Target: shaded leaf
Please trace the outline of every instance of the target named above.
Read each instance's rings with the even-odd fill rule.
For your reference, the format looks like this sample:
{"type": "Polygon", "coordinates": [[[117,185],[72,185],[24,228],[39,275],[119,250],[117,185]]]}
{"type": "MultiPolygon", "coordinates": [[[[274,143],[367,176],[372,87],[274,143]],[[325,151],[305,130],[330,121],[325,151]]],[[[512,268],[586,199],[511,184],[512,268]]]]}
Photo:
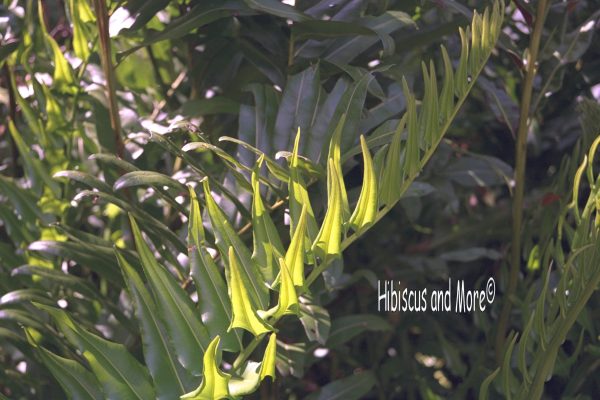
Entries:
{"type": "Polygon", "coordinates": [[[136,316],[140,324],[145,362],[154,381],[159,399],[172,399],[184,393],[189,386],[191,377],[180,364],[170,341],[166,334],[166,329],[163,323],[159,318],[159,310],[139,275],[119,252],[115,250],[116,255],[132,299],[135,306],[136,316]]]}
{"type": "Polygon", "coordinates": [[[164,267],[160,266],[142,236],[135,219],[130,215],[130,221],[137,251],[140,257],[143,269],[155,298],[160,312],[160,318],[164,321],[166,329],[170,336],[179,360],[184,366],[193,373],[201,373],[201,357],[208,345],[209,339],[206,329],[203,325],[193,303],[182,288],[178,285],[174,278],[164,267]]]}
{"type": "Polygon", "coordinates": [[[81,328],[74,322],[66,312],[52,307],[43,306],[38,304],[37,307],[49,313],[56,321],[61,331],[73,345],[77,346],[83,354],[103,388],[104,392],[108,398],[122,398],[143,400],[156,397],[154,391],[148,371],[131,355],[123,345],[108,341],[81,328]]]}

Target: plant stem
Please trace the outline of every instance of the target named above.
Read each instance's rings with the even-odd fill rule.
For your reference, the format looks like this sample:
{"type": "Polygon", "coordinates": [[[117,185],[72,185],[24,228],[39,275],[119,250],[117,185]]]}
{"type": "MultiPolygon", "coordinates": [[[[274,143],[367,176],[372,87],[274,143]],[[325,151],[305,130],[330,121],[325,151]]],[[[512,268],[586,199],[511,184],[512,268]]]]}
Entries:
{"type": "Polygon", "coordinates": [[[232,367],[232,371],[237,371],[243,364],[248,358],[266,335],[264,333],[263,335],[257,336],[250,342],[238,356],[233,363],[232,367]]]}
{"type": "Polygon", "coordinates": [[[105,0],[93,0],[100,42],[100,53],[101,63],[104,71],[106,82],[106,89],[109,105],[109,111],[111,126],[113,131],[116,153],[119,157],[123,157],[123,143],[121,131],[121,125],[116,94],[116,80],[114,70],[112,63],[111,50],[111,45],[109,33],[108,17],[107,8],[105,0]]]}
{"type": "Polygon", "coordinates": [[[495,346],[497,362],[502,361],[502,350],[504,345],[508,321],[512,306],[512,297],[516,291],[521,260],[521,237],[524,197],[527,139],[529,124],[530,109],[532,100],[533,84],[536,73],[536,66],[541,37],[548,6],[547,0],[539,0],[533,30],[528,51],[525,80],[521,97],[519,122],[515,149],[516,153],[515,172],[515,189],[513,201],[511,259],[508,286],[499,320],[495,346]]]}

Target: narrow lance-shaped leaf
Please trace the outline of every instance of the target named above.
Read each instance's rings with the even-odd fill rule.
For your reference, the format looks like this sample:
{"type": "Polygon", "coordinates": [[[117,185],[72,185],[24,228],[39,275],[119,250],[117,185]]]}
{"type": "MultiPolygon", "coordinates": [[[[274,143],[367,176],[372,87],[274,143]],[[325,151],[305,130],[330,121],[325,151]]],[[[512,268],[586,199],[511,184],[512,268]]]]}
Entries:
{"type": "Polygon", "coordinates": [[[275,320],[286,314],[296,314],[299,312],[298,305],[298,297],[291,277],[283,257],[279,259],[280,269],[280,274],[279,297],[277,309],[274,315],[275,320]]]}
{"type": "Polygon", "coordinates": [[[144,239],[134,218],[130,215],[130,221],[136,247],[141,260],[141,264],[157,303],[161,318],[165,323],[167,330],[172,341],[179,360],[185,368],[194,373],[201,373],[201,357],[208,345],[209,341],[208,334],[200,319],[200,315],[195,308],[192,301],[170,273],[158,263],[144,239]]]}
{"type": "Polygon", "coordinates": [[[382,182],[380,188],[380,193],[381,203],[389,207],[395,203],[399,198],[401,188],[404,178],[401,165],[401,150],[402,134],[406,125],[406,113],[400,121],[394,134],[389,148],[388,149],[383,166],[382,182]]]}
{"type": "Polygon", "coordinates": [[[89,17],[85,14],[85,7],[89,7],[86,1],[80,0],[69,0],[69,10],[71,17],[71,22],[73,26],[73,48],[76,56],[82,60],[86,61],[90,53],[88,45],[90,41],[88,38],[88,32],[87,32],[84,20],[89,17]]]}
{"type": "Polygon", "coordinates": [[[42,347],[39,347],[35,340],[30,328],[25,328],[25,332],[28,340],[31,345],[38,350],[38,354],[42,361],[64,390],[74,400],[101,400],[105,398],[95,376],[76,361],[64,358],[57,355],[42,347]]]}
{"type": "Polygon", "coordinates": [[[194,391],[185,395],[180,397],[181,399],[200,400],[217,400],[229,397],[228,383],[231,376],[223,372],[218,368],[217,361],[217,355],[220,338],[218,335],[210,343],[203,357],[203,368],[204,372],[202,381],[199,387],[194,391]]]}
{"type": "MultiPolygon", "coordinates": [[[[341,141],[346,119],[346,114],[344,113],[340,119],[331,139],[329,148],[328,159],[333,159],[333,166],[335,167],[336,173],[340,178],[339,181],[342,204],[343,220],[346,221],[350,215],[348,199],[342,172],[341,159],[341,141]]],[[[330,182],[328,179],[328,193],[332,191],[329,186],[330,182]]]]}
{"type": "Polygon", "coordinates": [[[15,100],[27,122],[28,125],[31,130],[36,136],[40,143],[43,147],[48,146],[48,140],[42,121],[39,117],[39,114],[30,106],[29,102],[22,97],[18,89],[14,73],[10,73],[10,80],[15,100]]]}
{"type": "Polygon", "coordinates": [[[307,206],[303,205],[299,221],[285,256],[285,263],[288,267],[294,286],[299,287],[304,287],[304,255],[306,232],[307,210],[307,206]]]}
{"type": "Polygon", "coordinates": [[[216,239],[216,244],[221,255],[225,258],[228,256],[230,247],[234,249],[234,253],[241,264],[241,270],[240,274],[244,287],[247,288],[248,294],[254,307],[264,310],[268,308],[268,288],[264,283],[264,279],[259,269],[251,258],[250,252],[235,231],[222,211],[215,202],[212,196],[208,180],[204,180],[203,185],[205,196],[206,205],[216,239]]]}
{"type": "Polygon", "coordinates": [[[378,197],[377,180],[370,152],[365,139],[361,134],[360,139],[363,157],[364,169],[362,187],[356,207],[350,219],[349,224],[355,231],[359,231],[373,223],[375,219],[378,209],[378,197]]]}
{"type": "Polygon", "coordinates": [[[455,83],[455,95],[460,98],[466,95],[466,91],[468,84],[472,81],[473,77],[469,75],[469,50],[468,37],[470,33],[470,29],[468,27],[466,31],[462,27],[458,29],[461,41],[461,53],[458,67],[456,71],[454,83],[455,83]]]}
{"type": "Polygon", "coordinates": [[[290,160],[289,200],[290,222],[290,234],[293,236],[301,214],[303,206],[306,206],[307,230],[308,237],[311,242],[316,238],[318,231],[317,225],[311,205],[305,183],[301,175],[301,171],[299,167],[299,152],[300,130],[298,129],[294,144],[292,156],[290,160]]]}
{"type": "Polygon", "coordinates": [[[444,82],[443,82],[440,100],[440,115],[443,122],[447,121],[451,115],[454,107],[454,73],[449,55],[445,47],[441,45],[441,49],[444,66],[444,82]]]}
{"type": "Polygon", "coordinates": [[[339,176],[332,159],[329,159],[328,168],[328,179],[330,190],[328,193],[328,201],[327,210],[320,230],[313,244],[313,250],[315,254],[323,259],[328,256],[337,257],[340,255],[341,246],[342,224],[342,203],[339,180],[339,176]]]}
{"type": "Polygon", "coordinates": [[[283,255],[283,245],[276,228],[270,216],[269,212],[265,209],[260,192],[259,177],[259,172],[264,158],[261,156],[253,170],[251,179],[253,192],[252,213],[252,219],[254,250],[251,258],[258,264],[263,276],[267,282],[272,283],[275,277],[275,260],[283,255]]]}
{"type": "Polygon", "coordinates": [[[57,133],[58,130],[65,125],[65,119],[63,111],[60,106],[59,103],[48,87],[44,85],[40,85],[34,78],[34,87],[36,86],[41,87],[45,100],[45,108],[47,119],[45,127],[47,132],[52,133],[57,133]]]}
{"type": "Polygon", "coordinates": [[[269,338],[269,341],[265,350],[261,367],[260,374],[260,378],[261,382],[266,376],[271,376],[274,381],[276,377],[275,369],[276,353],[276,334],[272,333],[269,338]]]}
{"type": "Polygon", "coordinates": [[[256,336],[266,333],[274,329],[258,316],[257,311],[253,306],[251,302],[246,288],[241,277],[240,269],[232,246],[229,249],[229,288],[233,312],[233,318],[229,327],[230,331],[233,328],[242,328],[247,330],[256,336]]]}
{"type": "Polygon", "coordinates": [[[413,93],[412,94],[405,79],[403,77],[403,89],[407,102],[407,141],[404,161],[403,166],[403,171],[409,180],[414,178],[420,167],[420,154],[419,145],[420,141],[416,107],[416,100],[413,93]]]}
{"type": "Polygon", "coordinates": [[[61,91],[72,91],[72,87],[74,80],[72,70],[63,53],[54,39],[47,31],[45,25],[42,2],[43,1],[39,0],[38,5],[39,19],[45,39],[48,44],[52,49],[54,65],[53,81],[55,86],[61,91]]]}
{"type": "Polygon", "coordinates": [[[9,131],[22,157],[26,167],[28,176],[31,180],[39,195],[44,186],[50,189],[54,195],[58,197],[60,194],[60,189],[57,182],[53,181],[47,171],[43,166],[40,160],[33,157],[30,153],[30,149],[23,139],[12,120],[9,119],[8,123],[9,131]]]}
{"type": "Polygon", "coordinates": [[[191,275],[196,285],[198,295],[199,311],[202,316],[202,321],[207,328],[210,337],[220,336],[223,350],[236,351],[241,348],[242,338],[239,331],[226,332],[233,317],[230,298],[227,293],[227,286],[216,264],[206,248],[206,239],[199,206],[199,202],[193,188],[189,187],[191,201],[188,228],[188,244],[191,275]]]}
{"type": "Polygon", "coordinates": [[[78,327],[65,311],[52,307],[36,304],[37,307],[47,312],[53,317],[61,331],[69,341],[79,349],[88,362],[92,370],[102,385],[106,398],[125,399],[135,399],[144,400],[156,397],[154,391],[148,371],[133,357],[123,345],[109,341],[78,327]]]}
{"type": "Polygon", "coordinates": [[[159,320],[159,313],[156,305],[140,276],[117,250],[115,252],[135,308],[136,317],[140,323],[145,362],[154,381],[159,399],[172,399],[184,393],[189,386],[191,375],[187,373],[178,360],[172,345],[166,334],[163,322],[159,320]]]}

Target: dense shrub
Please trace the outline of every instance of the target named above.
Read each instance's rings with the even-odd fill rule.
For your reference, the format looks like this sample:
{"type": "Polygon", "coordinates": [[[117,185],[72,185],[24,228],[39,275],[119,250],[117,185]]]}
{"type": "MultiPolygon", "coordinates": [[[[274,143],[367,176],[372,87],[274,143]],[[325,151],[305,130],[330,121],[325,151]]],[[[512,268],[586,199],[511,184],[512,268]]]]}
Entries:
{"type": "Polygon", "coordinates": [[[598,41],[594,41],[600,11],[594,2],[503,2],[316,0],[283,3],[277,0],[147,1],[108,2],[104,0],[14,1],[2,4],[0,51],[2,88],[0,158],[0,398],[150,399],[285,398],[592,398],[599,392],[598,289],[600,281],[597,153],[600,128],[598,41]],[[484,299],[467,310],[456,310],[461,285],[484,299]],[[449,309],[433,309],[436,292],[444,297],[451,290],[449,309]]]}

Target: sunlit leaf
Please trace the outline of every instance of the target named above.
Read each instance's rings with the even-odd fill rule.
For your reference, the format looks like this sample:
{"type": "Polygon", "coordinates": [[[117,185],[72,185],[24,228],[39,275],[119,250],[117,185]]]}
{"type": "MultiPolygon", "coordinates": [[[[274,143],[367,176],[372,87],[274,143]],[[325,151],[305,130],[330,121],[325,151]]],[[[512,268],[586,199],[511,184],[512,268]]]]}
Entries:
{"type": "Polygon", "coordinates": [[[297,287],[304,287],[304,268],[305,250],[307,206],[303,205],[299,221],[286,253],[284,262],[288,266],[290,274],[292,278],[293,285],[297,287]]]}
{"type": "Polygon", "coordinates": [[[260,271],[252,259],[249,251],[243,242],[234,230],[224,213],[217,205],[212,196],[208,180],[204,180],[203,185],[207,210],[209,215],[216,238],[216,244],[221,254],[225,257],[229,254],[230,248],[234,248],[233,252],[241,264],[240,277],[243,285],[247,290],[253,305],[258,309],[268,309],[268,290],[260,271]]]}
{"type": "Polygon", "coordinates": [[[328,193],[327,210],[320,230],[313,244],[313,251],[323,259],[326,257],[339,257],[341,249],[342,219],[343,207],[341,195],[341,190],[339,181],[340,177],[332,159],[329,159],[328,170],[328,179],[330,191],[328,193]]]}
{"type": "Polygon", "coordinates": [[[217,400],[229,397],[228,383],[230,379],[230,375],[223,372],[219,369],[217,361],[218,357],[218,348],[220,340],[220,336],[216,336],[210,343],[203,357],[203,368],[204,372],[201,384],[196,390],[180,397],[181,399],[200,400],[217,400]]]}
{"type": "Polygon", "coordinates": [[[372,224],[375,219],[378,209],[378,190],[377,179],[371,156],[365,138],[361,135],[360,139],[361,143],[364,167],[363,182],[359,198],[354,211],[349,221],[349,225],[357,232],[372,224]]]}
{"type": "Polygon", "coordinates": [[[275,380],[276,345],[276,334],[272,333],[269,338],[269,340],[263,356],[263,359],[260,363],[249,361],[246,366],[240,377],[233,377],[229,382],[229,391],[232,396],[241,396],[252,393],[256,390],[264,378],[268,376],[275,380]]]}
{"type": "Polygon", "coordinates": [[[45,40],[52,50],[54,65],[53,82],[59,91],[68,92],[73,92],[74,78],[72,69],[58,45],[52,36],[47,31],[45,27],[45,21],[43,13],[44,8],[41,0],[38,0],[38,8],[40,25],[44,34],[45,40]]]}
{"type": "Polygon", "coordinates": [[[198,200],[194,190],[191,186],[189,190],[191,201],[188,228],[188,241],[190,264],[190,273],[196,285],[199,299],[198,306],[203,322],[211,337],[220,336],[223,349],[231,351],[236,351],[240,348],[242,343],[241,334],[236,330],[227,333],[228,326],[233,317],[230,299],[227,292],[227,286],[215,262],[206,248],[206,239],[198,200]]]}
{"type": "Polygon", "coordinates": [[[277,319],[288,313],[294,314],[298,314],[298,299],[294,283],[283,258],[279,258],[280,272],[279,299],[278,301],[277,308],[273,318],[277,319]]]}
{"type": "Polygon", "coordinates": [[[260,158],[252,172],[252,186],[253,192],[252,211],[253,237],[254,249],[252,257],[261,270],[263,276],[268,283],[272,282],[275,277],[275,271],[276,259],[282,256],[284,252],[280,237],[268,211],[265,207],[261,195],[259,181],[260,166],[262,165],[262,158],[260,158]]]}
{"type": "Polygon", "coordinates": [[[256,336],[266,333],[273,330],[257,313],[257,311],[252,304],[249,297],[248,292],[242,280],[240,269],[233,247],[229,247],[229,289],[233,312],[233,317],[229,329],[236,328],[242,328],[250,332],[256,336]]]}

